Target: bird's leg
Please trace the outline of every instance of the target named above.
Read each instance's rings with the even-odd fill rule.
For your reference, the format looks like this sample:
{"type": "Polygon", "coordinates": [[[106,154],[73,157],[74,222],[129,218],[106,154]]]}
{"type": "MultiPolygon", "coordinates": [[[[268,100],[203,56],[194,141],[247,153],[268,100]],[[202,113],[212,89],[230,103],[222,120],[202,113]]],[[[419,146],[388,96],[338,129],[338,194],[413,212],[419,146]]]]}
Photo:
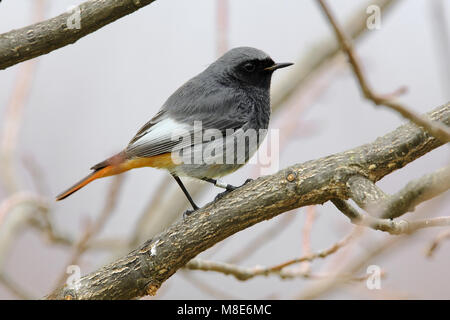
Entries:
{"type": "Polygon", "coordinates": [[[183,217],[185,218],[200,208],[195,204],[195,203],[190,195],[182,182],[178,176],[174,175],[172,175],[180,187],[193,208],[193,210],[187,210],[183,213],[183,217]]]}
{"type": "Polygon", "coordinates": [[[251,181],[254,179],[247,179],[242,185],[238,187],[228,184],[223,184],[218,181],[219,180],[208,178],[202,178],[202,180],[213,184],[218,187],[225,189],[225,191],[221,193],[220,193],[215,197],[215,201],[219,200],[220,199],[224,196],[230,192],[239,188],[251,181]]]}
{"type": "Polygon", "coordinates": [[[207,182],[211,183],[220,188],[222,188],[229,192],[230,191],[232,191],[239,188],[229,184],[224,184],[219,181],[215,179],[207,178],[202,178],[202,180],[207,182]]]}

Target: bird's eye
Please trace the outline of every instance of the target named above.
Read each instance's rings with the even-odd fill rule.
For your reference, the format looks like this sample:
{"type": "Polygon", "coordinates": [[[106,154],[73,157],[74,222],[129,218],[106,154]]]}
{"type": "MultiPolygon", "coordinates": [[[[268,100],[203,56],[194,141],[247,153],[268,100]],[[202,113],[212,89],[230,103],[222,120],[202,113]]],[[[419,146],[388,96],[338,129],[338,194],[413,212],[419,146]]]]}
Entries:
{"type": "Polygon", "coordinates": [[[256,67],[254,63],[247,63],[242,67],[246,70],[244,71],[251,72],[255,71],[256,67]]]}

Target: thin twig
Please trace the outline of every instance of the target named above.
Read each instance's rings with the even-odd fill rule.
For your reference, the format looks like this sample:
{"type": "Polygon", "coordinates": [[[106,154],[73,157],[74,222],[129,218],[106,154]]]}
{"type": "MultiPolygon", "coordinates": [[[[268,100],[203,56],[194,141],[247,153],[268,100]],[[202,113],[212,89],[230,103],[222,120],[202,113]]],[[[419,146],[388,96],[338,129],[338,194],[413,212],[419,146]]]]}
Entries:
{"type": "Polygon", "coordinates": [[[0,283],[12,293],[22,300],[30,300],[34,299],[32,295],[30,294],[25,290],[17,283],[10,278],[10,277],[5,275],[4,273],[0,273],[0,283]]]}
{"type": "Polygon", "coordinates": [[[434,43],[436,49],[434,50],[442,77],[441,85],[442,85],[444,96],[450,96],[450,31],[450,26],[446,18],[448,11],[448,1],[440,0],[436,0],[434,1],[428,1],[431,11],[431,19],[427,19],[430,21],[432,28],[431,37],[433,37],[434,43]]]}
{"type": "Polygon", "coordinates": [[[32,193],[26,192],[22,192],[20,193],[16,193],[9,197],[3,200],[0,204],[0,226],[3,220],[10,211],[14,208],[18,206],[24,205],[24,206],[28,205],[40,210],[46,211],[49,207],[47,200],[39,196],[32,193]]]}
{"type": "Polygon", "coordinates": [[[434,227],[441,227],[450,226],[450,216],[446,216],[412,221],[408,221],[401,219],[395,219],[397,220],[375,218],[375,217],[359,213],[355,208],[345,201],[340,199],[333,199],[332,201],[335,206],[350,219],[353,224],[369,227],[380,231],[384,231],[394,235],[405,234],[410,234],[420,229],[434,227]]]}
{"type": "MultiPolygon", "coordinates": [[[[236,265],[222,262],[210,261],[199,259],[193,259],[184,268],[191,270],[207,271],[221,273],[227,275],[231,275],[241,281],[246,281],[258,276],[267,276],[272,275],[280,277],[282,279],[293,279],[297,278],[312,279],[328,278],[329,274],[312,273],[309,271],[305,272],[301,270],[280,269],[280,270],[262,266],[247,267],[243,267],[236,265]]],[[[356,277],[353,275],[347,275],[349,281],[361,281],[365,279],[365,277],[356,277]]]]}
{"type": "MultiPolygon", "coordinates": [[[[23,64],[19,68],[14,88],[6,108],[6,114],[0,147],[0,158],[2,163],[1,168],[2,182],[6,190],[11,194],[19,189],[19,183],[17,178],[15,153],[17,145],[17,142],[25,106],[30,94],[37,63],[37,59],[23,64]]],[[[37,0],[32,7],[33,22],[44,19],[45,11],[46,0],[37,0]]],[[[1,42],[1,34],[0,39],[1,42]]]]}
{"type": "Polygon", "coordinates": [[[222,291],[215,287],[210,285],[206,282],[201,280],[201,279],[195,277],[192,273],[188,272],[182,272],[181,274],[184,278],[184,279],[188,281],[192,284],[198,289],[199,289],[208,294],[216,299],[229,300],[236,300],[239,299],[235,296],[234,296],[222,291]]]}
{"type": "MultiPolygon", "coordinates": [[[[106,222],[113,212],[117,204],[120,192],[120,188],[122,184],[124,177],[123,175],[116,175],[113,179],[108,193],[106,199],[105,205],[95,223],[88,225],[85,230],[83,234],[79,240],[75,245],[71,256],[67,265],[76,265],[83,253],[87,250],[89,242],[93,236],[99,233],[104,226],[106,222]]],[[[65,280],[67,275],[65,270],[63,271],[56,284],[59,286],[63,284],[65,280]]]]}
{"type": "Polygon", "coordinates": [[[310,253],[306,254],[301,257],[270,267],[257,266],[251,267],[241,267],[232,263],[227,263],[211,261],[200,259],[193,259],[184,267],[191,270],[213,271],[232,275],[239,280],[248,280],[257,276],[267,276],[271,274],[277,275],[284,279],[289,278],[303,277],[308,278],[312,278],[315,276],[309,275],[311,270],[285,270],[285,268],[291,265],[304,262],[310,262],[319,259],[325,258],[335,253],[340,249],[347,245],[355,237],[356,233],[354,231],[341,240],[335,243],[330,247],[324,250],[314,253],[310,253]]]}
{"type": "MultiPolygon", "coordinates": [[[[1,179],[0,183],[3,185],[9,199],[23,197],[25,188],[21,184],[19,173],[16,166],[21,162],[17,160],[16,150],[18,143],[18,138],[23,119],[24,110],[31,91],[36,68],[37,61],[33,60],[21,65],[18,70],[12,93],[9,100],[6,110],[0,145],[0,173],[1,179]]],[[[19,203],[3,211],[2,217],[5,217],[6,213],[12,211],[7,220],[3,220],[0,226],[0,270],[2,270],[4,265],[6,255],[18,232],[28,219],[36,210],[41,211],[47,205],[41,206],[42,201],[36,201],[37,207],[33,205],[31,201],[19,201],[19,203]]],[[[37,0],[33,2],[32,11],[33,22],[43,19],[45,14],[45,8],[46,0],[37,0]]]]}
{"type": "MultiPolygon", "coordinates": [[[[363,254],[358,255],[351,259],[344,267],[325,278],[324,278],[319,281],[314,283],[311,287],[304,289],[300,295],[295,298],[299,299],[317,299],[323,294],[331,292],[333,289],[349,280],[349,277],[355,274],[366,265],[369,261],[378,256],[388,249],[392,250],[394,246],[402,239],[400,238],[391,238],[380,242],[371,247],[366,249],[363,254]]],[[[366,279],[371,274],[367,274],[365,278],[366,279]]],[[[380,275],[380,278],[383,274],[382,269],[380,275]]]]}
{"type": "Polygon", "coordinates": [[[426,252],[427,257],[432,257],[432,256],[435,252],[437,248],[441,245],[444,240],[446,240],[450,239],[450,230],[445,230],[437,235],[437,236],[432,242],[426,252]]]}
{"type": "Polygon", "coordinates": [[[325,2],[325,0],[317,0],[318,2],[333,28],[337,38],[342,48],[346,53],[355,75],[358,81],[361,90],[365,97],[373,102],[377,105],[383,105],[397,112],[417,125],[423,128],[432,135],[444,142],[450,142],[450,130],[447,126],[434,122],[423,116],[419,115],[405,107],[399,103],[392,100],[392,95],[379,95],[374,92],[369,85],[363,72],[355,52],[351,41],[340,26],[325,2]]]}
{"type": "Polygon", "coordinates": [[[259,249],[261,248],[262,244],[266,243],[273,239],[281,233],[292,221],[295,217],[295,214],[290,214],[283,217],[275,224],[260,234],[251,241],[243,248],[237,252],[232,255],[227,261],[232,264],[238,263],[247,259],[259,249]]]}
{"type": "MultiPolygon", "coordinates": [[[[309,255],[312,253],[311,244],[311,237],[312,229],[314,224],[316,213],[316,206],[308,206],[306,209],[306,216],[304,224],[302,231],[302,242],[301,246],[303,255],[309,255]]],[[[310,271],[310,261],[305,261],[300,264],[299,268],[302,272],[306,273],[310,271]]]]}
{"type": "MultiPolygon", "coordinates": [[[[309,51],[298,61],[291,67],[287,77],[281,79],[279,87],[277,86],[272,98],[272,109],[275,111],[295,94],[298,88],[303,88],[305,83],[309,82],[309,77],[314,74],[319,69],[331,60],[335,60],[340,53],[339,45],[335,44],[327,38],[311,45],[309,51]]],[[[354,41],[361,40],[367,33],[366,15],[365,13],[368,5],[376,5],[380,8],[380,12],[385,16],[393,6],[399,3],[399,0],[372,0],[365,3],[345,22],[345,29],[354,41]]]]}
{"type": "Polygon", "coordinates": [[[332,246],[326,249],[312,254],[308,254],[303,256],[299,258],[293,259],[283,263],[277,265],[270,268],[270,270],[277,271],[282,269],[293,264],[309,261],[313,261],[313,260],[321,258],[325,258],[335,253],[339,250],[344,247],[356,237],[359,234],[353,230],[352,232],[342,239],[333,244],[332,246]]]}
{"type": "Polygon", "coordinates": [[[216,21],[217,31],[216,29],[217,42],[216,46],[217,50],[217,55],[220,56],[225,53],[228,49],[229,45],[228,45],[229,11],[229,5],[228,0],[217,0],[216,3],[217,7],[216,14],[216,21]]]}
{"type": "Polygon", "coordinates": [[[4,122],[4,126],[2,135],[0,155],[2,164],[1,166],[2,184],[9,194],[16,192],[19,188],[17,172],[15,154],[19,132],[22,121],[22,117],[25,105],[30,92],[36,64],[36,61],[31,61],[24,64],[19,68],[15,86],[9,102],[6,108],[6,118],[4,122]]]}
{"type": "Polygon", "coordinates": [[[159,224],[155,220],[155,215],[163,204],[164,195],[172,182],[171,177],[167,176],[159,183],[156,191],[145,208],[143,212],[137,222],[131,238],[129,242],[129,248],[133,248],[137,246],[148,234],[147,226],[153,224],[149,222],[151,222],[159,224]]]}

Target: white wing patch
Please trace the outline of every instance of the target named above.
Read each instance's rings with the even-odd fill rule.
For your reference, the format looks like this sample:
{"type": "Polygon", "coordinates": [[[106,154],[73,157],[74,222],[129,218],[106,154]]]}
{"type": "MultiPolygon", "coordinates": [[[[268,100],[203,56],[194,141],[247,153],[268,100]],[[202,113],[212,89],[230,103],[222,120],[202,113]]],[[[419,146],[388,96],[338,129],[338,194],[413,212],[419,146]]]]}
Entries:
{"type": "Polygon", "coordinates": [[[166,118],[152,126],[143,133],[140,138],[133,142],[128,148],[131,149],[138,148],[145,145],[150,147],[153,145],[157,145],[163,142],[169,141],[176,140],[175,138],[189,132],[191,130],[191,126],[186,124],[181,123],[169,118],[166,118]]]}

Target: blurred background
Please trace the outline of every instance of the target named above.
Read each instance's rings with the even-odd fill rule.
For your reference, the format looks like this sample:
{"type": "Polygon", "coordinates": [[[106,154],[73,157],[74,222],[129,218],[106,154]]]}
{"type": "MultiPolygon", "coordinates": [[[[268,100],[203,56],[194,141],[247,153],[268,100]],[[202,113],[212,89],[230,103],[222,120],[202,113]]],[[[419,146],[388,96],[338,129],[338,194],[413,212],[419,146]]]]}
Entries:
{"type": "MultiPolygon", "coordinates": [[[[123,179],[107,178],[96,181],[62,202],[55,203],[54,196],[87,174],[91,166],[121,150],[143,124],[155,114],[168,96],[184,82],[204,69],[227,49],[239,46],[252,46],[267,52],[276,61],[293,61],[296,66],[275,73],[272,83],[273,111],[270,128],[280,129],[279,168],[340,152],[371,141],[403,124],[405,120],[384,107],[377,107],[363,98],[353,74],[342,55],[334,54],[337,45],[331,28],[316,2],[311,0],[194,0],[158,1],[91,34],[70,45],[33,60],[0,71],[0,105],[2,168],[0,195],[0,299],[41,298],[67,278],[66,265],[78,265],[83,275],[126,253],[179,219],[188,203],[166,172],[148,168],[127,172],[123,179]]],[[[335,0],[328,1],[339,22],[355,33],[355,46],[372,87],[379,93],[390,93],[404,86],[408,91],[397,99],[418,113],[428,112],[450,100],[449,33],[450,3],[444,0],[363,1],[335,0]],[[382,8],[380,29],[369,30],[365,27],[366,9],[372,3],[391,4],[382,8]]],[[[198,257],[251,267],[257,265],[272,266],[305,254],[328,248],[351,232],[354,227],[333,205],[325,205],[298,209],[240,232],[203,253],[198,257]]],[[[356,276],[365,276],[367,265],[378,265],[383,272],[380,290],[368,290],[364,280],[348,283],[321,296],[330,299],[424,298],[450,299],[450,242],[444,242],[430,258],[425,255],[430,244],[444,229],[434,228],[422,231],[388,248],[368,261],[356,276]]],[[[296,298],[343,262],[364,252],[369,244],[390,241],[394,236],[366,229],[354,242],[325,259],[292,266],[304,276],[284,280],[277,276],[259,277],[243,282],[222,274],[181,269],[164,284],[154,299],[204,299],[208,298],[283,299],[296,298]]],[[[7,0],[0,3],[0,33],[55,16],[82,2],[73,0],[7,0]]],[[[395,193],[409,181],[447,165],[450,157],[449,146],[442,146],[377,183],[385,192],[395,193]]],[[[415,212],[404,216],[408,219],[448,215],[450,198],[445,194],[418,207],[415,212]]],[[[188,182],[198,204],[206,204],[221,190],[199,182],[188,182]]],[[[237,185],[260,174],[258,168],[248,166],[225,178],[226,183],[237,185]]]]}

